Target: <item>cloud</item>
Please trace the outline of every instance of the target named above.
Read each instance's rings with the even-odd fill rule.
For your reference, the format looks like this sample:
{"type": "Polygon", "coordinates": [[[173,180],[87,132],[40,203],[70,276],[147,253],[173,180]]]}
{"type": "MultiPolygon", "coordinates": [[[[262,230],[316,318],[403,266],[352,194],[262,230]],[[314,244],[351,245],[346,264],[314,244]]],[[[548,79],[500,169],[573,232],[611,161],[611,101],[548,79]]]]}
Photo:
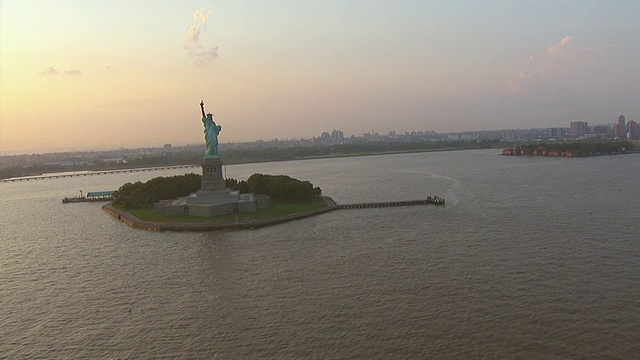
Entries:
{"type": "Polygon", "coordinates": [[[607,58],[611,51],[617,47],[615,43],[611,44],[595,46],[584,43],[571,36],[567,35],[557,42],[550,44],[543,50],[529,56],[521,71],[513,76],[508,86],[509,91],[512,95],[551,94],[560,91],[582,90],[586,86],[595,86],[606,68],[607,58]]]}
{"type": "Polygon", "coordinates": [[[197,43],[198,41],[199,43],[200,30],[199,26],[196,24],[191,24],[189,27],[188,31],[187,36],[188,41],[197,43]]]}
{"type": "Polygon", "coordinates": [[[47,76],[54,76],[59,74],[59,73],[55,68],[51,67],[48,67],[44,70],[39,72],[40,75],[47,76]]]}
{"type": "Polygon", "coordinates": [[[218,55],[218,46],[205,46],[200,43],[201,32],[206,29],[207,23],[214,13],[210,10],[202,8],[193,12],[193,17],[194,21],[189,26],[187,32],[187,43],[184,47],[190,57],[194,58],[195,63],[200,66],[205,66],[211,63],[218,55]]]}
{"type": "Polygon", "coordinates": [[[187,39],[191,42],[198,43],[200,34],[201,27],[205,29],[209,18],[213,15],[213,11],[202,8],[193,13],[194,22],[190,25],[188,31],[187,35],[187,39]]]}
{"type": "Polygon", "coordinates": [[[549,45],[544,53],[548,56],[563,56],[570,52],[571,44],[572,46],[573,36],[565,36],[557,43],[549,45]]]}
{"type": "Polygon", "coordinates": [[[74,76],[82,75],[81,71],[77,69],[73,69],[67,70],[61,73],[56,69],[53,67],[48,67],[44,70],[39,72],[40,75],[47,76],[65,75],[74,76]]]}
{"type": "Polygon", "coordinates": [[[195,46],[190,46],[185,47],[190,57],[194,58],[195,63],[200,66],[205,66],[210,64],[218,55],[218,46],[214,47],[206,48],[200,45],[195,46]]]}
{"type": "Polygon", "coordinates": [[[526,93],[533,87],[537,87],[536,85],[541,82],[542,78],[542,74],[539,72],[535,72],[533,73],[525,71],[521,71],[515,76],[514,76],[509,85],[509,92],[513,95],[518,95],[526,93]]]}

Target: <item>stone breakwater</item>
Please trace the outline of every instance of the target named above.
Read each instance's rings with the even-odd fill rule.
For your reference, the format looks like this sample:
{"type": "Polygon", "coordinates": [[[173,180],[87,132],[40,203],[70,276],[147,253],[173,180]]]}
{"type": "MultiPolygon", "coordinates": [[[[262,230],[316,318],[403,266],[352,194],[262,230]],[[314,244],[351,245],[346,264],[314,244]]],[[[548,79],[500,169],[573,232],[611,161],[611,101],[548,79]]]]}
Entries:
{"type": "Polygon", "coordinates": [[[223,230],[238,230],[259,228],[305,218],[318,215],[335,210],[348,209],[390,207],[433,204],[445,206],[445,199],[440,197],[428,197],[423,200],[365,203],[339,205],[330,197],[326,196],[322,196],[326,206],[322,208],[268,219],[244,220],[236,222],[212,223],[205,222],[201,223],[175,222],[159,222],[145,221],[141,220],[129,213],[115,208],[109,204],[102,207],[102,209],[116,219],[124,223],[133,228],[155,231],[200,231],[223,230]]]}

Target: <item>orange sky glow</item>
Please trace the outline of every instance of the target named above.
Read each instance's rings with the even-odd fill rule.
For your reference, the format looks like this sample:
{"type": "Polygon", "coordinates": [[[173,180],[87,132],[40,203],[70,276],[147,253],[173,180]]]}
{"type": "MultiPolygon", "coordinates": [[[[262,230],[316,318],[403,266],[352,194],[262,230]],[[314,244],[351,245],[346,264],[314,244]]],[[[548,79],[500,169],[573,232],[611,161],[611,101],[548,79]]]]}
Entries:
{"type": "Polygon", "coordinates": [[[334,129],[359,136],[373,128],[383,134],[389,131],[434,130],[440,132],[505,128],[557,127],[578,120],[600,123],[612,123],[619,114],[640,121],[640,73],[637,69],[640,3],[619,1],[614,8],[602,1],[586,6],[583,1],[541,1],[528,4],[500,1],[480,6],[480,2],[416,1],[392,2],[355,1],[342,4],[322,1],[289,2],[281,1],[232,1],[198,2],[30,0],[0,0],[0,154],[198,143],[202,141],[199,103],[202,98],[223,128],[221,143],[279,138],[309,138],[334,129]]]}

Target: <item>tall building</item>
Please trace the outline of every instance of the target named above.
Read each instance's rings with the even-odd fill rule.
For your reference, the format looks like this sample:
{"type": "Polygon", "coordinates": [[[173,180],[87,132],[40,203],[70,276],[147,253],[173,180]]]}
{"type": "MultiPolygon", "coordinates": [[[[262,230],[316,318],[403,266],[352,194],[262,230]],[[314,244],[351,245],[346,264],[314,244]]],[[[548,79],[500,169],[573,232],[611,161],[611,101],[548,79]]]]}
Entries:
{"type": "Polygon", "coordinates": [[[640,136],[640,124],[632,120],[630,120],[627,125],[627,139],[630,140],[634,140],[639,138],[640,136]]]}
{"type": "Polygon", "coordinates": [[[588,129],[588,123],[586,122],[580,121],[570,122],[571,132],[571,136],[574,137],[579,137],[583,136],[589,132],[588,129]]]}
{"type": "Polygon", "coordinates": [[[626,120],[624,115],[620,115],[617,120],[618,120],[616,124],[614,124],[614,136],[623,139],[627,137],[627,127],[625,122],[626,120]]]}
{"type": "Polygon", "coordinates": [[[338,143],[340,144],[344,143],[344,133],[340,130],[333,130],[331,134],[331,137],[334,143],[338,143]]]}

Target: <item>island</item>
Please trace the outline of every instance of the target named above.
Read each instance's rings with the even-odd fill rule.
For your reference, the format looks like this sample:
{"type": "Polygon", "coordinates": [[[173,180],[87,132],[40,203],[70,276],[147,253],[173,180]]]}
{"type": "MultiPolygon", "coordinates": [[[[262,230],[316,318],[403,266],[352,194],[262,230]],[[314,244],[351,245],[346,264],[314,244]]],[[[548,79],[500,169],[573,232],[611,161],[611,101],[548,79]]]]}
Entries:
{"type": "Polygon", "coordinates": [[[500,155],[509,156],[537,156],[566,157],[570,158],[577,157],[585,157],[603,155],[610,155],[630,153],[638,151],[632,142],[628,141],[595,141],[591,142],[558,142],[536,143],[530,143],[518,145],[512,148],[505,148],[500,155]]]}
{"type": "Polygon", "coordinates": [[[429,196],[424,199],[417,200],[337,205],[330,197],[322,196],[322,190],[308,181],[303,181],[284,175],[267,175],[257,173],[242,181],[224,177],[222,160],[218,148],[218,137],[222,127],[215,122],[213,115],[205,112],[203,100],[200,104],[204,127],[206,151],[201,163],[202,175],[190,174],[168,177],[156,177],[146,182],[126,183],[113,193],[113,202],[102,207],[105,212],[132,227],[149,230],[207,230],[255,228],[308,217],[339,209],[348,209],[432,204],[437,205],[445,205],[445,200],[437,196],[429,196]]]}
{"type": "Polygon", "coordinates": [[[103,210],[132,227],[150,230],[204,230],[256,228],[316,215],[329,211],[334,210],[337,206],[330,197],[321,196],[321,189],[306,181],[302,181],[283,175],[276,176],[260,174],[254,174],[247,180],[225,179],[226,191],[232,196],[214,197],[218,201],[213,207],[215,212],[202,211],[203,206],[199,204],[190,206],[184,202],[179,204],[180,212],[169,212],[165,210],[167,203],[176,201],[198,192],[202,182],[202,176],[195,174],[187,174],[178,176],[154,178],[146,182],[126,183],[114,192],[114,202],[104,206],[103,210]],[[237,200],[242,198],[249,199],[255,198],[269,199],[267,206],[237,200]],[[222,211],[230,207],[230,212],[222,211]]]}
{"type": "Polygon", "coordinates": [[[438,196],[428,196],[424,199],[399,201],[344,204],[338,204],[330,197],[321,195],[322,191],[307,181],[301,181],[285,175],[274,175],[254,174],[246,182],[230,178],[224,181],[230,191],[237,191],[243,195],[254,192],[267,197],[274,200],[270,207],[241,212],[237,209],[231,213],[210,216],[197,210],[194,214],[167,214],[161,210],[165,201],[159,199],[170,197],[179,198],[200,185],[202,176],[195,174],[187,174],[170,177],[157,177],[146,182],[126,183],[114,192],[114,201],[101,208],[116,219],[134,228],[158,231],[196,231],[253,229],[310,217],[341,209],[359,209],[389,207],[400,207],[416,205],[445,205],[445,199],[438,196]]]}

